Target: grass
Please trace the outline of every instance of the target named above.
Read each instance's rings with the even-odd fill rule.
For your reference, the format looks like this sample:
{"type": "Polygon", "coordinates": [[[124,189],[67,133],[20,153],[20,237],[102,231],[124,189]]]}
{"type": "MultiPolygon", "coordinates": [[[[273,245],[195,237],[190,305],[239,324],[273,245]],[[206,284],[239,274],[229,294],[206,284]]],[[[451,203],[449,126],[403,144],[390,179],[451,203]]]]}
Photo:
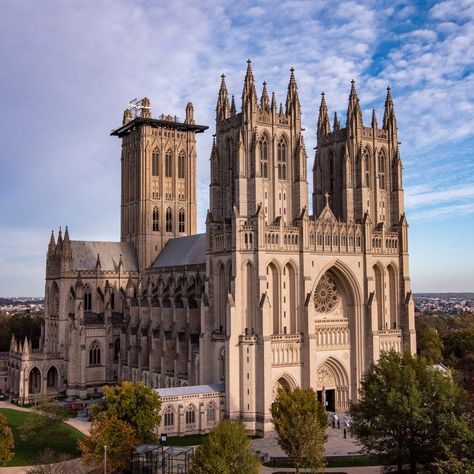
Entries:
{"type": "MultiPolygon", "coordinates": [[[[377,466],[382,465],[379,459],[368,456],[362,455],[358,455],[356,456],[330,456],[326,457],[327,467],[333,468],[344,467],[354,467],[377,466]]],[[[265,466],[269,467],[286,468],[290,468],[294,467],[292,463],[287,459],[277,459],[275,463],[271,462],[264,463],[265,466]]]]}
{"type": "Polygon", "coordinates": [[[30,415],[30,413],[11,409],[0,409],[0,413],[6,416],[7,422],[11,429],[14,437],[15,447],[15,454],[13,458],[6,466],[21,466],[34,464],[40,453],[44,448],[49,448],[58,453],[68,454],[72,457],[79,457],[79,452],[77,446],[77,440],[83,438],[84,435],[74,428],[64,423],[64,431],[57,435],[44,439],[39,443],[32,444],[31,442],[26,442],[21,439],[18,429],[30,415]]]}

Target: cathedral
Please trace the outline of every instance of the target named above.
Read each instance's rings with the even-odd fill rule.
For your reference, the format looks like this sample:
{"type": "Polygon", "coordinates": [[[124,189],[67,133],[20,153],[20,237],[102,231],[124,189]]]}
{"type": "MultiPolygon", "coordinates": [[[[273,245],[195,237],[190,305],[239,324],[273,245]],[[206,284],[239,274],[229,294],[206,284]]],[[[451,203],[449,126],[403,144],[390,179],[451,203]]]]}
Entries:
{"type": "Polygon", "coordinates": [[[124,112],[122,125],[111,133],[121,141],[121,230],[119,242],[73,241],[67,227],[50,239],[46,258],[45,321],[38,350],[29,341],[12,339],[8,363],[8,391],[21,402],[63,394],[85,398],[101,391],[102,386],[124,380],[142,381],[157,390],[163,400],[160,432],[179,435],[206,432],[222,418],[239,418],[251,433],[262,435],[272,431],[270,407],[278,388],[312,387],[330,411],[344,412],[357,396],[364,371],[385,351],[416,352],[413,297],[410,289],[407,223],[404,210],[401,162],[393,100],[388,88],[380,127],[374,110],[370,124],[364,124],[354,80],[350,89],[345,128],[336,115],[331,121],[323,92],[316,126],[317,144],[313,165],[312,214],[309,210],[308,159],[301,126],[301,107],[295,75],[291,69],[285,105],[277,105],[275,94],[269,95],[265,81],[258,101],[252,66],[248,60],[240,109],[228,92],[223,74],[217,99],[215,137],[210,154],[210,202],[204,234],[197,234],[196,138],[209,127],[195,123],[193,104],[187,103],[184,121],[172,116],[152,117],[150,102],[146,97],[124,112]]]}

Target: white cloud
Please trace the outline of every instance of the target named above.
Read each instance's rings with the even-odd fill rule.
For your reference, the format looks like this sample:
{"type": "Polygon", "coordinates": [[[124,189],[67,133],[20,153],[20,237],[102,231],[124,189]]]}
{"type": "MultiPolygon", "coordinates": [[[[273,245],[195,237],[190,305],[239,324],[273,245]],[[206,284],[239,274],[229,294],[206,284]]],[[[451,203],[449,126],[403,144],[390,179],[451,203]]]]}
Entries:
{"type": "MultiPolygon", "coordinates": [[[[202,231],[208,200],[208,161],[214,125],[214,108],[221,72],[225,72],[229,91],[234,94],[239,107],[247,57],[251,56],[259,93],[263,79],[281,102],[285,101],[290,66],[295,66],[303,112],[303,123],[311,170],[315,122],[321,93],[324,89],[331,111],[346,111],[351,78],[356,79],[363,110],[376,106],[380,124],[387,82],[392,84],[404,161],[413,180],[430,180],[435,171],[420,169],[414,155],[448,142],[455,144],[473,138],[474,104],[473,72],[474,18],[472,1],[448,1],[437,3],[419,24],[415,23],[416,6],[406,2],[343,2],[336,6],[308,0],[263,1],[147,2],[116,0],[78,3],[73,7],[59,0],[41,2],[8,0],[2,4],[0,23],[0,52],[5,66],[0,71],[0,86],[5,92],[0,131],[4,156],[16,159],[2,159],[1,200],[10,204],[0,209],[0,220],[12,229],[33,228],[42,246],[30,258],[44,257],[44,244],[50,228],[69,223],[74,238],[117,239],[119,232],[119,141],[108,136],[110,129],[119,125],[123,109],[132,97],[150,96],[154,115],[164,112],[182,117],[187,100],[194,101],[196,120],[211,127],[206,134],[198,136],[198,185],[199,227],[202,231]]],[[[423,213],[434,198],[446,205],[470,205],[451,200],[467,199],[456,194],[461,188],[435,181],[428,189],[407,188],[407,207],[423,213]]],[[[0,250],[0,256],[19,254],[26,242],[12,237],[10,247],[0,250]]],[[[424,163],[440,160],[424,153],[424,163]]]]}

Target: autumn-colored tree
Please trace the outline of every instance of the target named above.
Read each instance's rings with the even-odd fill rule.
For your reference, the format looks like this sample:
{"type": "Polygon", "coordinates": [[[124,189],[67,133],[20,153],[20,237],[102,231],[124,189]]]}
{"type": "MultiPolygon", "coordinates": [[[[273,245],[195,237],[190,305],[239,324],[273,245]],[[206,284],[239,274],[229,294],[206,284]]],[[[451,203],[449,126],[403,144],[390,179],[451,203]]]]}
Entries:
{"type": "Polygon", "coordinates": [[[272,418],[278,437],[278,443],[282,449],[293,463],[298,473],[301,467],[310,468],[312,472],[320,472],[325,465],[324,454],[324,445],[327,438],[326,431],[328,423],[328,418],[324,407],[317,399],[316,393],[310,388],[304,390],[297,388],[291,391],[280,389],[277,397],[271,407],[272,418]]]}
{"type": "Polygon", "coordinates": [[[231,421],[227,420],[222,422],[206,437],[201,446],[198,447],[192,461],[190,474],[206,474],[210,473],[217,474],[258,474],[260,469],[260,463],[258,459],[252,452],[250,440],[246,434],[243,426],[240,421],[231,421]]]}
{"type": "Polygon", "coordinates": [[[134,428],[127,422],[120,419],[115,415],[111,415],[105,412],[98,415],[93,419],[90,432],[90,436],[78,441],[78,445],[81,452],[82,459],[87,463],[91,463],[97,466],[103,465],[104,459],[104,446],[107,446],[107,472],[112,472],[126,469],[130,466],[131,458],[131,451],[138,442],[134,428]]]}
{"type": "Polygon", "coordinates": [[[7,419],[4,415],[0,413],[0,466],[5,465],[13,458],[14,452],[14,440],[12,432],[10,428],[7,423],[7,419]]]}

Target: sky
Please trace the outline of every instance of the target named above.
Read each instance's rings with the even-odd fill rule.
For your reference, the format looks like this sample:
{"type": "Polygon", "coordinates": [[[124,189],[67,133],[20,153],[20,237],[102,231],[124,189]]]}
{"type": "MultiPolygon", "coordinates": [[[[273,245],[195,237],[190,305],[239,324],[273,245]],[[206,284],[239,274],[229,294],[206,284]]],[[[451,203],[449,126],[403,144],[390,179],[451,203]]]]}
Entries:
{"type": "Polygon", "coordinates": [[[405,203],[409,227],[410,270],[413,292],[474,291],[474,0],[455,0],[418,2],[381,0],[329,2],[318,0],[247,1],[77,0],[1,0],[0,27],[0,296],[40,296],[44,294],[45,257],[51,230],[68,225],[72,240],[119,240],[120,195],[120,141],[109,133],[120,125],[124,109],[132,98],[149,96],[154,117],[164,113],[184,118],[186,102],[193,101],[196,122],[211,127],[198,137],[198,231],[203,231],[208,198],[210,148],[215,127],[215,108],[221,73],[225,73],[229,93],[235,94],[239,107],[247,59],[251,59],[259,96],[263,80],[279,101],[284,103],[290,70],[294,66],[302,108],[310,170],[314,161],[315,131],[321,91],[325,91],[329,110],[342,115],[344,124],[351,79],[355,79],[365,124],[369,124],[373,107],[381,123],[387,84],[391,87],[399,130],[400,149],[404,170],[405,203]]]}

